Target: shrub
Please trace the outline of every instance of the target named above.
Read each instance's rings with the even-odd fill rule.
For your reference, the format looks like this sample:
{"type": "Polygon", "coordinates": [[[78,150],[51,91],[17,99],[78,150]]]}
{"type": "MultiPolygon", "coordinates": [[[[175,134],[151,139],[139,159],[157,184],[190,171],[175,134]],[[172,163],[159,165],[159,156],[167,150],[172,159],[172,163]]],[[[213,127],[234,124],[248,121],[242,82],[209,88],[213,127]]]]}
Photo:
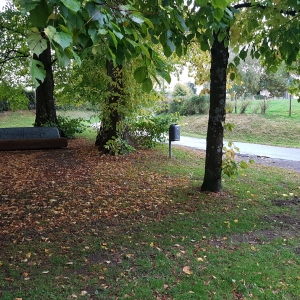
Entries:
{"type": "Polygon", "coordinates": [[[7,111],[11,110],[10,109],[10,105],[9,101],[5,100],[1,100],[3,101],[0,101],[0,112],[7,111]]]}
{"type": "Polygon", "coordinates": [[[174,99],[170,102],[170,106],[169,113],[180,113],[183,109],[184,104],[183,97],[181,98],[176,98],[174,99]]]}
{"type": "Polygon", "coordinates": [[[190,102],[194,105],[195,109],[195,113],[200,114],[207,114],[209,109],[209,105],[210,97],[208,94],[203,94],[205,95],[198,96],[194,96],[190,98],[190,102]]]}
{"type": "Polygon", "coordinates": [[[265,96],[263,95],[256,95],[253,97],[257,100],[263,100],[265,96]]]}
{"type": "Polygon", "coordinates": [[[264,102],[263,100],[260,104],[261,111],[261,114],[265,114],[269,106],[269,102],[264,100],[264,102]]]}
{"type": "Polygon", "coordinates": [[[251,100],[244,100],[240,102],[240,114],[244,114],[246,112],[247,108],[251,106],[251,100]]]}
{"type": "Polygon", "coordinates": [[[166,139],[166,133],[168,132],[170,124],[178,122],[178,114],[163,114],[161,115],[145,117],[142,117],[130,123],[129,127],[130,129],[130,135],[137,147],[148,148],[152,148],[159,142],[164,142],[166,139]]]}
{"type": "Polygon", "coordinates": [[[226,113],[232,113],[234,110],[235,106],[235,102],[233,101],[226,101],[225,107],[226,113]]]}
{"type": "Polygon", "coordinates": [[[71,119],[70,117],[64,116],[59,116],[57,117],[58,123],[59,124],[57,124],[50,122],[43,124],[43,127],[57,127],[59,131],[60,135],[60,136],[70,138],[68,139],[75,138],[75,134],[80,133],[81,133],[86,129],[86,125],[84,125],[83,121],[85,120],[82,118],[77,118],[71,119]]]}
{"type": "Polygon", "coordinates": [[[82,118],[77,118],[71,119],[70,117],[64,116],[59,116],[57,117],[58,121],[58,128],[60,132],[61,136],[63,136],[69,138],[74,138],[75,136],[75,134],[81,133],[86,129],[86,125],[84,125],[83,121],[85,120],[82,118]]]}

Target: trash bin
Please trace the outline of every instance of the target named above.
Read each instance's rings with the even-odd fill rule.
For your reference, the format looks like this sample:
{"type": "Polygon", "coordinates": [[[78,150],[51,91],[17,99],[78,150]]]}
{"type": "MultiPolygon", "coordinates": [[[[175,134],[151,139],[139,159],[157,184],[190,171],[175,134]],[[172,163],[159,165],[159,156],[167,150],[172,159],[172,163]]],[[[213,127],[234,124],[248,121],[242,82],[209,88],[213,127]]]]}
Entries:
{"type": "Polygon", "coordinates": [[[169,141],[180,141],[180,126],[176,124],[171,124],[169,128],[169,141]]]}

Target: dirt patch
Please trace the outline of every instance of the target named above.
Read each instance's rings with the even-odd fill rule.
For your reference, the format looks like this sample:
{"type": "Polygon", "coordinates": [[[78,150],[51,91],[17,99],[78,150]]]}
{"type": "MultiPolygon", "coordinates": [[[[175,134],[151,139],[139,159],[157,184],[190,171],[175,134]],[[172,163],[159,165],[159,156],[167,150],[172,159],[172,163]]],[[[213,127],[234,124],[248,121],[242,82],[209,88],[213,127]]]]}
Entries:
{"type": "MultiPolygon", "coordinates": [[[[275,200],[271,201],[273,205],[281,207],[291,207],[293,208],[291,216],[285,213],[273,214],[264,217],[263,220],[269,224],[270,224],[270,228],[268,229],[253,231],[247,233],[235,234],[228,237],[227,236],[227,240],[217,239],[211,240],[209,243],[210,245],[220,247],[226,244],[230,243],[234,245],[241,244],[263,244],[279,238],[286,238],[286,239],[300,236],[300,218],[299,214],[294,214],[294,212],[300,210],[300,200],[297,196],[293,199],[275,200]]],[[[300,254],[300,247],[295,250],[297,254],[300,254]]]]}
{"type": "Polygon", "coordinates": [[[236,159],[246,161],[253,160],[255,163],[260,164],[267,166],[273,167],[282,168],[295,171],[300,173],[300,162],[298,161],[286,160],[282,159],[278,159],[262,156],[258,156],[242,155],[238,154],[236,159]]]}
{"type": "Polygon", "coordinates": [[[281,207],[281,206],[290,207],[294,207],[298,205],[300,205],[300,199],[297,197],[296,197],[293,199],[276,200],[272,200],[272,203],[273,205],[281,207]]]}

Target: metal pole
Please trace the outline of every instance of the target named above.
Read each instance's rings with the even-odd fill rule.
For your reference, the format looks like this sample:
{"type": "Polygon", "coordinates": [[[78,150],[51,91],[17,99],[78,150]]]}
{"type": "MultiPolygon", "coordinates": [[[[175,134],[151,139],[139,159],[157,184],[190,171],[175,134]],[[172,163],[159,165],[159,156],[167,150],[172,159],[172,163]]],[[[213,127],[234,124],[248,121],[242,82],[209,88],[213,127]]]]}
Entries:
{"type": "Polygon", "coordinates": [[[169,158],[172,158],[172,151],[171,140],[169,140],[169,158]]]}

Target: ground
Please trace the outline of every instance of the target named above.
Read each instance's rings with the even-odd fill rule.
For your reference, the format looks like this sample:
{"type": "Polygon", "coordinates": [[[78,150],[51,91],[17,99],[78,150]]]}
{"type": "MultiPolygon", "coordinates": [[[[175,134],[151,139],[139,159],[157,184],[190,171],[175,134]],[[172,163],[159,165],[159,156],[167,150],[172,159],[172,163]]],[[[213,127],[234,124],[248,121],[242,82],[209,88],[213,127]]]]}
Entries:
{"type": "MultiPolygon", "coordinates": [[[[1,270],[5,279],[8,283],[2,292],[6,292],[11,288],[8,284],[14,279],[14,285],[38,278],[40,270],[48,270],[50,260],[59,266],[63,263],[55,261],[60,257],[66,255],[68,259],[62,272],[66,276],[71,272],[73,277],[74,269],[68,269],[73,260],[82,256],[81,252],[90,247],[89,239],[95,236],[101,245],[101,249],[90,253],[80,268],[75,269],[78,276],[94,278],[93,268],[107,262],[117,268],[122,260],[129,260],[133,254],[124,248],[115,246],[105,254],[103,249],[109,248],[107,244],[113,235],[127,239],[133,236],[142,237],[140,248],[134,255],[145,255],[144,247],[152,248],[160,252],[159,243],[145,242],[148,223],[160,224],[169,215],[174,215],[180,221],[181,217],[190,221],[188,215],[199,208],[198,189],[191,190],[191,180],[202,181],[198,178],[177,175],[173,178],[171,172],[162,174],[154,171],[145,163],[146,159],[153,164],[169,161],[167,151],[161,154],[150,150],[144,150],[125,156],[117,156],[101,155],[91,141],[83,139],[69,140],[69,145],[67,149],[23,151],[2,151],[0,163],[1,172],[0,185],[0,259],[4,264],[1,270]],[[173,202],[180,190],[186,201],[173,202]],[[12,269],[19,272],[19,281],[9,273],[12,269]],[[26,248],[35,242],[39,246],[32,251],[26,248]],[[12,253],[14,247],[23,250],[12,253]],[[23,264],[25,269],[20,272],[19,268],[23,264]],[[80,248],[80,253],[71,249],[80,248]],[[56,255],[50,256],[56,251],[56,255]]],[[[297,195],[284,199],[281,196],[270,202],[272,207],[279,208],[260,216],[268,225],[265,229],[249,230],[238,233],[226,234],[226,239],[221,235],[212,235],[208,238],[194,240],[195,248],[227,249],[233,251],[246,243],[255,249],[279,237],[289,241],[290,237],[299,237],[300,227],[300,201],[297,195]]],[[[216,194],[201,194],[201,209],[211,211],[220,218],[235,208],[234,194],[224,191],[216,194]]],[[[291,168],[298,163],[264,158],[250,157],[259,163],[279,167],[291,168]]],[[[200,221],[200,227],[191,225],[195,231],[199,230],[201,238],[210,230],[209,220],[200,221]]],[[[185,156],[193,152],[193,158],[203,162],[205,155],[204,151],[186,148],[185,156]]],[[[95,289],[92,285],[84,288],[93,300],[95,289]]],[[[164,233],[169,236],[171,232],[165,227],[154,234],[158,237],[164,233]]],[[[300,249],[297,245],[293,245],[292,252],[298,256],[300,249]]],[[[243,299],[240,293],[235,290],[233,299],[243,299]]],[[[65,277],[60,276],[54,278],[64,285],[65,277]]],[[[183,241],[180,234],[180,241],[173,248],[177,249],[183,241]]],[[[180,255],[185,255],[185,248],[180,250],[180,255]]],[[[237,157],[246,161],[249,157],[237,157]]],[[[172,164],[177,167],[175,158],[172,164]]],[[[182,258],[176,256],[172,261],[182,258]]],[[[158,297],[154,299],[172,299],[158,297]]],[[[188,268],[184,273],[189,274],[188,268]]]]}

